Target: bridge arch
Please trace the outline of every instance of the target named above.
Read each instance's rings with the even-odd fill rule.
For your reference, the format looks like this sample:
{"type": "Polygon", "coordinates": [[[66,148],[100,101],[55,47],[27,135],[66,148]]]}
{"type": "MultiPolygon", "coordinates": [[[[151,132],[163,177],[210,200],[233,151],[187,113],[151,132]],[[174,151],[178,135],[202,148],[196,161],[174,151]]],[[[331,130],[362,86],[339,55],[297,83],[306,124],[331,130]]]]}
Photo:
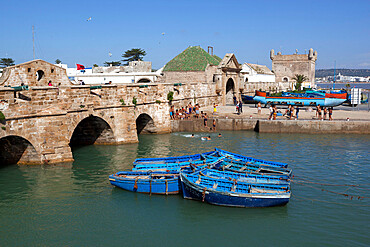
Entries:
{"type": "Polygon", "coordinates": [[[39,152],[37,152],[35,147],[30,141],[23,137],[16,135],[9,135],[4,137],[0,138],[0,165],[23,164],[39,164],[41,161],[41,156],[39,152]]]}
{"type": "Polygon", "coordinates": [[[75,146],[85,145],[102,144],[110,144],[115,142],[115,138],[113,130],[109,124],[103,118],[92,115],[84,118],[77,124],[72,133],[69,139],[70,141],[69,145],[72,147],[75,146]]]}
{"type": "Polygon", "coordinates": [[[235,94],[235,84],[233,79],[231,78],[230,77],[227,81],[226,86],[226,104],[233,104],[233,98],[235,94]]]}
{"type": "Polygon", "coordinates": [[[158,132],[156,130],[155,124],[152,117],[146,113],[141,113],[136,119],[136,123],[137,135],[141,134],[150,134],[158,132]]]}

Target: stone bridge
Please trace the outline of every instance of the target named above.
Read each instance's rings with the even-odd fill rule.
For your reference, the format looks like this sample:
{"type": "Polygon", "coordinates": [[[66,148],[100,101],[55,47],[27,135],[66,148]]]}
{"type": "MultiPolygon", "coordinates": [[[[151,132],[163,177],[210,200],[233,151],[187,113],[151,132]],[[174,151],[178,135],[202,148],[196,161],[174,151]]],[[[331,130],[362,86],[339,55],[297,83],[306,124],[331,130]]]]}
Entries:
{"type": "Polygon", "coordinates": [[[174,99],[171,103],[176,106],[184,106],[189,102],[207,105],[214,103],[220,103],[221,99],[214,89],[206,84],[192,83],[128,84],[93,86],[73,86],[68,80],[64,71],[56,66],[40,60],[35,60],[28,63],[9,67],[0,79],[0,164],[36,164],[66,162],[73,161],[72,148],[75,145],[106,144],[119,144],[137,142],[139,133],[167,133],[171,131],[170,119],[168,114],[170,103],[167,99],[168,92],[174,92],[174,99]],[[51,81],[55,86],[46,86],[51,81]]]}

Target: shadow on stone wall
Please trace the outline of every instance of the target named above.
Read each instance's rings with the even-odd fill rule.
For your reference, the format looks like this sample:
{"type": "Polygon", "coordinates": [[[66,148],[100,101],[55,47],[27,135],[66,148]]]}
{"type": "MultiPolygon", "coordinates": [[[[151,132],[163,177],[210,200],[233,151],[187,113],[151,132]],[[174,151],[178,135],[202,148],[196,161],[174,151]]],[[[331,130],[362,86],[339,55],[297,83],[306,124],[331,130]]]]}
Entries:
{"type": "Polygon", "coordinates": [[[114,135],[112,130],[108,123],[102,119],[94,116],[90,116],[82,120],[77,126],[74,131],[70,141],[70,146],[72,147],[85,145],[100,144],[106,144],[114,142],[114,135]]]}

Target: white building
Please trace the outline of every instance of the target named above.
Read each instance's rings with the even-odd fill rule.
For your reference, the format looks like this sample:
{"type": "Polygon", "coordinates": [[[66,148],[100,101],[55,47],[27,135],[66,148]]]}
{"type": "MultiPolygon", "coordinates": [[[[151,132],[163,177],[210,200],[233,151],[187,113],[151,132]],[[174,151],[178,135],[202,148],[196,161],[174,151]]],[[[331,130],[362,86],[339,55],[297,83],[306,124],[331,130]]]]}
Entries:
{"type": "Polygon", "coordinates": [[[77,68],[70,68],[65,64],[56,64],[59,66],[66,69],[68,77],[72,83],[77,85],[83,83],[87,85],[99,85],[106,84],[141,83],[151,83],[156,82],[161,75],[163,68],[160,69],[154,72],[151,71],[151,62],[138,61],[130,62],[128,66],[121,66],[99,67],[86,68],[82,70],[77,70],[77,68]]]}
{"type": "Polygon", "coordinates": [[[275,76],[274,74],[267,66],[263,65],[254,64],[248,63],[244,63],[242,66],[241,74],[244,80],[244,82],[248,83],[265,82],[275,82],[275,76]]]}

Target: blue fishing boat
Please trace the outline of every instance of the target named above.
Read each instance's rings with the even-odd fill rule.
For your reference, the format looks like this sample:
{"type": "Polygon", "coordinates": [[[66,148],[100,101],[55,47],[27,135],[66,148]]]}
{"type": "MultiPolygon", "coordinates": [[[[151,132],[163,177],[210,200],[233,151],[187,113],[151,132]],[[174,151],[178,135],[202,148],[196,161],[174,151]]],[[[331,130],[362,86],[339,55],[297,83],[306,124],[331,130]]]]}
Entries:
{"type": "Polygon", "coordinates": [[[177,163],[162,163],[156,164],[158,163],[146,164],[138,164],[131,170],[136,171],[159,171],[157,170],[166,171],[168,170],[173,171],[179,171],[184,168],[189,167],[191,164],[197,166],[213,166],[215,165],[223,159],[223,157],[211,157],[203,160],[193,161],[194,162],[189,161],[177,163]]]}
{"type": "Polygon", "coordinates": [[[191,162],[205,160],[204,155],[211,155],[215,152],[213,151],[209,152],[207,152],[202,154],[198,154],[181,156],[171,157],[151,158],[140,158],[136,159],[133,163],[134,167],[137,165],[142,164],[161,164],[172,163],[191,162]]]}
{"type": "Polygon", "coordinates": [[[282,179],[288,179],[291,177],[292,173],[291,169],[288,168],[274,167],[267,165],[261,164],[257,164],[241,161],[234,160],[226,158],[225,158],[220,162],[216,164],[215,164],[214,168],[219,170],[226,171],[230,171],[240,173],[252,174],[263,175],[276,176],[282,179]]]}
{"type": "Polygon", "coordinates": [[[198,200],[212,204],[224,206],[243,207],[264,207],[279,206],[287,204],[289,201],[291,193],[289,186],[283,187],[272,184],[258,184],[218,178],[214,178],[203,176],[198,172],[192,173],[187,173],[181,172],[180,175],[182,190],[184,198],[198,200]]]}
{"type": "Polygon", "coordinates": [[[243,173],[227,171],[222,171],[214,169],[204,168],[206,169],[203,169],[199,172],[201,175],[216,178],[226,179],[239,181],[244,182],[252,183],[269,184],[274,184],[279,185],[286,186],[290,184],[290,179],[286,176],[287,177],[282,177],[265,175],[255,174],[243,173]]]}
{"type": "MultiPolygon", "coordinates": [[[[252,158],[254,157],[249,157],[239,154],[234,153],[217,148],[215,148],[215,152],[211,152],[210,156],[220,157],[224,156],[230,159],[234,159],[234,160],[247,162],[257,164],[262,164],[271,166],[276,167],[288,168],[288,164],[280,162],[269,161],[260,159],[252,158]]],[[[204,156],[207,156],[207,154],[204,154],[204,156]]]]}
{"type": "Polygon", "coordinates": [[[181,185],[179,179],[179,172],[140,172],[122,171],[115,174],[109,175],[109,180],[111,184],[117,187],[130,191],[142,193],[157,194],[166,194],[164,195],[173,194],[178,194],[181,189],[181,185]]]}
{"type": "Polygon", "coordinates": [[[303,94],[291,93],[286,93],[281,96],[268,96],[266,92],[256,91],[256,96],[255,94],[254,100],[266,105],[285,105],[308,106],[315,106],[319,105],[323,107],[332,107],[340,105],[344,103],[347,99],[347,93],[336,93],[328,92],[323,95],[319,92],[315,93],[307,93],[303,94]]]}

